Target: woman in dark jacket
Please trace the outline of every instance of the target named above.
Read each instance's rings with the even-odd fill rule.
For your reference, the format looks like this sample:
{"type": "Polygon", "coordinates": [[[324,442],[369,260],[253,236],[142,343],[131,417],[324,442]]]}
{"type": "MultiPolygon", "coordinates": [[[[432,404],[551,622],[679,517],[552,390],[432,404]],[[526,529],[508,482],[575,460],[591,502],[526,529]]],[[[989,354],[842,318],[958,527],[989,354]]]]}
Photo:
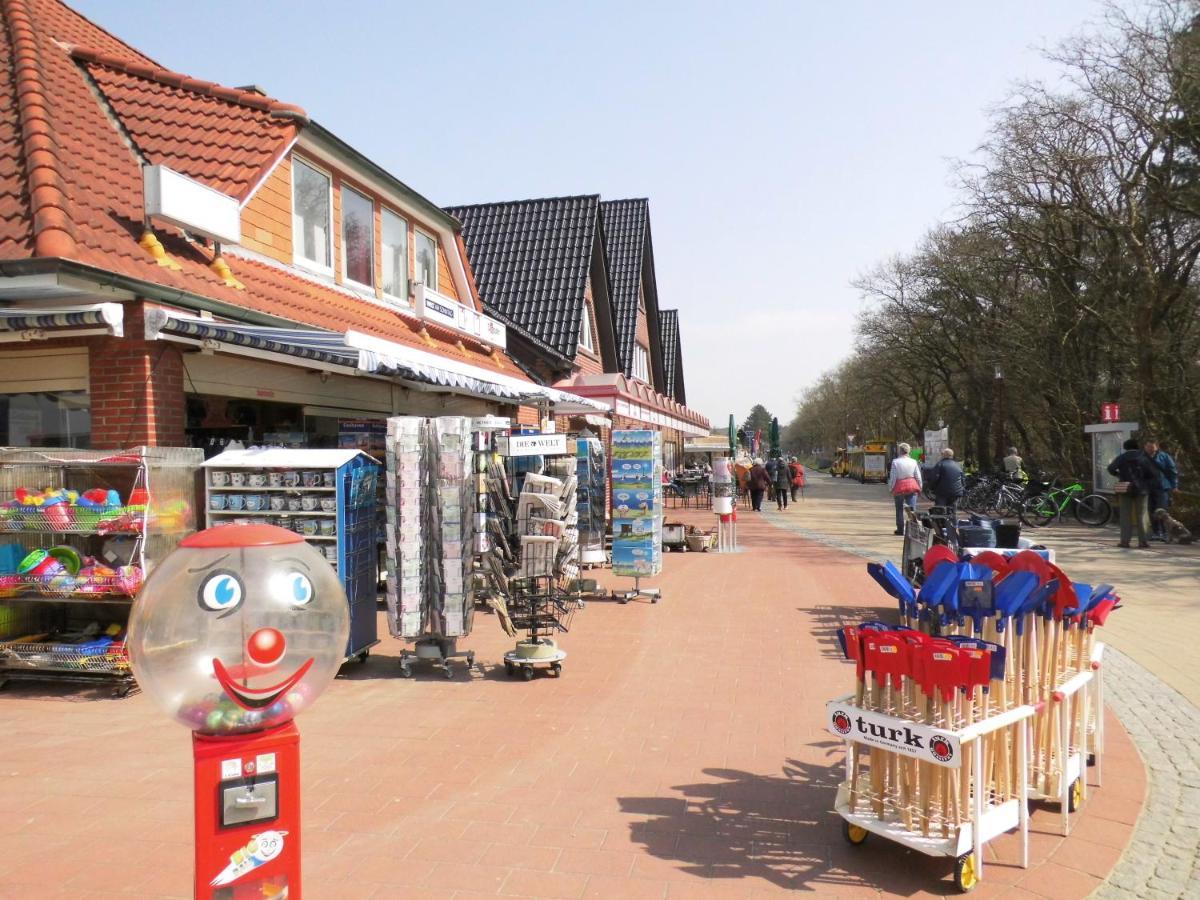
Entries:
{"type": "Polygon", "coordinates": [[[1107,468],[1108,472],[1118,478],[1125,488],[1118,492],[1120,531],[1120,547],[1129,548],[1133,530],[1136,525],[1139,549],[1149,549],[1147,529],[1149,494],[1154,483],[1155,473],[1135,439],[1129,439],[1123,443],[1124,452],[1114,459],[1107,468]]]}
{"type": "Polygon", "coordinates": [[[775,497],[778,509],[783,510],[788,508],[791,477],[789,466],[785,459],[779,458],[776,462],[774,473],[774,483],[775,497]]]}
{"type": "Polygon", "coordinates": [[[760,511],[764,494],[769,488],[772,480],[761,460],[756,458],[749,474],[749,486],[753,511],[760,511]]]}

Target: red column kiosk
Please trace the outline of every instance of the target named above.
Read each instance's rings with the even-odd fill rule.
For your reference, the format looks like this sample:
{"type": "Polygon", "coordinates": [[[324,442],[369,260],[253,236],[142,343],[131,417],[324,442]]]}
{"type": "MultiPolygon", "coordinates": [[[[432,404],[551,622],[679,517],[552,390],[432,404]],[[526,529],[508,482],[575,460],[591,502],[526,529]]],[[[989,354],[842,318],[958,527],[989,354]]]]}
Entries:
{"type": "Polygon", "coordinates": [[[150,574],[131,616],[128,643],[132,667],[142,688],[173,717],[193,730],[195,825],[195,897],[199,900],[260,900],[301,897],[299,734],[292,720],[331,683],[341,663],[348,634],[348,610],[345,595],[331,565],[298,534],[274,526],[228,525],[192,534],[150,574]]]}

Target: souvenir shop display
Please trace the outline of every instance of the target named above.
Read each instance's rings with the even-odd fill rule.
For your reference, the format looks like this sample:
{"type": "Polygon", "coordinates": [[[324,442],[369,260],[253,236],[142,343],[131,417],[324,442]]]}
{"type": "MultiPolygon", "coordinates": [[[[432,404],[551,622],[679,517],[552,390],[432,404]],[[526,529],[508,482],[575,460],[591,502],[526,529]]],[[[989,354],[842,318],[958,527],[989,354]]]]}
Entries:
{"type": "Polygon", "coordinates": [[[446,678],[454,676],[448,660],[464,656],[469,670],[474,664],[474,651],[458,651],[457,640],[470,634],[474,611],[474,562],[476,554],[476,511],[481,487],[476,468],[476,441],[471,417],[449,416],[432,418],[395,416],[387,421],[387,529],[388,565],[387,596],[389,629],[394,637],[414,643],[414,650],[402,650],[400,662],[403,676],[410,677],[414,661],[427,660],[441,666],[446,678]]]}
{"type": "Polygon", "coordinates": [[[258,447],[227,451],[204,461],[207,525],[238,524],[274,525],[300,534],[337,573],[348,600],[350,626],[344,659],[366,661],[371,647],[379,643],[376,612],[377,598],[377,488],[380,470],[377,460],[358,450],[258,447]]]}
{"type": "Polygon", "coordinates": [[[659,574],[662,567],[663,522],[662,459],[662,441],[660,432],[648,430],[613,430],[612,435],[611,477],[613,537],[612,546],[612,566],[614,575],[634,578],[634,589],[612,593],[620,603],[645,597],[656,604],[662,595],[658,589],[641,587],[641,579],[659,574]]]}
{"type": "Polygon", "coordinates": [[[53,679],[89,683],[113,681],[116,693],[122,696],[135,686],[125,647],[127,622],[145,576],[197,525],[193,503],[196,471],[204,456],[200,449],[138,447],[118,451],[36,448],[0,449],[0,684],[10,679],[53,679]]]}
{"type": "Polygon", "coordinates": [[[607,561],[605,546],[607,495],[607,464],[603,441],[584,432],[576,441],[577,504],[579,540],[579,562],[582,567],[601,566],[607,561]]]}
{"type": "Polygon", "coordinates": [[[1094,634],[1120,602],[1111,586],[1073,583],[1063,571],[1032,550],[1005,555],[991,551],[963,557],[941,545],[923,559],[925,579],[918,591],[894,564],[868,564],[868,572],[897,603],[897,623],[870,621],[843,627],[837,634],[844,656],[855,663],[854,691],[827,704],[827,730],[846,742],[846,775],[837,792],[836,809],[844,820],[844,836],[853,844],[862,844],[872,832],[929,855],[955,858],[955,884],[965,893],[984,876],[983,844],[1008,830],[1020,829],[1022,866],[1028,863],[1028,800],[1058,800],[1064,836],[1087,795],[1085,766],[1094,761],[1099,784],[1103,736],[1100,667],[1103,646],[1094,634]]]}

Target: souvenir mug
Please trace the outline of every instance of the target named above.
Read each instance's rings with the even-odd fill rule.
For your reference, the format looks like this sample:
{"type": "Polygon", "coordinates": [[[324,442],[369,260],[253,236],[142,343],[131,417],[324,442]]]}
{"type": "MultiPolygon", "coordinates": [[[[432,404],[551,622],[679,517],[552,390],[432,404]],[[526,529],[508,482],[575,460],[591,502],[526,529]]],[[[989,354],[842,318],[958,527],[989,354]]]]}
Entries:
{"type": "Polygon", "coordinates": [[[304,487],[317,487],[321,485],[322,481],[320,472],[314,471],[306,471],[302,473],[302,483],[304,487]]]}
{"type": "Polygon", "coordinates": [[[224,510],[227,505],[227,498],[225,494],[212,494],[209,498],[210,509],[215,510],[224,510]]]}
{"type": "Polygon", "coordinates": [[[302,508],[302,500],[298,497],[289,497],[287,500],[287,508],[291,511],[300,511],[302,508]]]}
{"type": "Polygon", "coordinates": [[[302,522],[302,533],[307,536],[312,536],[317,534],[319,530],[319,524],[317,519],[304,519],[302,522]]]}
{"type": "Polygon", "coordinates": [[[287,498],[277,494],[270,497],[270,508],[275,511],[281,511],[287,509],[287,498]]]}
{"type": "Polygon", "coordinates": [[[335,519],[327,518],[321,520],[319,524],[319,534],[326,536],[331,536],[335,534],[336,524],[335,519]]]}
{"type": "Polygon", "coordinates": [[[224,471],[212,471],[210,476],[212,486],[223,487],[229,485],[229,473],[224,471]]]}
{"type": "Polygon", "coordinates": [[[270,472],[267,477],[268,479],[268,485],[271,487],[281,487],[283,484],[283,473],[279,472],[270,472]]]}
{"type": "Polygon", "coordinates": [[[325,497],[320,500],[320,507],[322,511],[328,512],[332,512],[336,511],[336,498],[325,497]]]}
{"type": "Polygon", "coordinates": [[[286,487],[296,487],[300,485],[300,473],[293,470],[282,472],[282,485],[286,487]]]}
{"type": "Polygon", "coordinates": [[[337,547],[333,544],[324,547],[324,554],[326,559],[332,562],[336,562],[337,558],[337,547]]]}
{"type": "Polygon", "coordinates": [[[248,494],[245,499],[245,505],[247,510],[252,511],[261,511],[267,508],[268,504],[267,497],[261,494],[248,494]]]}
{"type": "Polygon", "coordinates": [[[228,497],[228,508],[231,510],[239,511],[245,508],[245,496],[241,494],[230,494],[228,497]]]}
{"type": "Polygon", "coordinates": [[[246,473],[242,472],[232,472],[230,475],[230,482],[232,486],[240,487],[246,485],[246,473]]]}
{"type": "Polygon", "coordinates": [[[313,511],[319,508],[319,498],[309,495],[301,498],[301,508],[305,511],[313,511]]]}
{"type": "Polygon", "coordinates": [[[323,486],[328,487],[335,487],[336,472],[330,471],[322,473],[323,486]]]}
{"type": "Polygon", "coordinates": [[[267,479],[265,474],[260,472],[256,472],[248,474],[247,482],[249,486],[256,487],[261,487],[266,486],[267,479]]]}

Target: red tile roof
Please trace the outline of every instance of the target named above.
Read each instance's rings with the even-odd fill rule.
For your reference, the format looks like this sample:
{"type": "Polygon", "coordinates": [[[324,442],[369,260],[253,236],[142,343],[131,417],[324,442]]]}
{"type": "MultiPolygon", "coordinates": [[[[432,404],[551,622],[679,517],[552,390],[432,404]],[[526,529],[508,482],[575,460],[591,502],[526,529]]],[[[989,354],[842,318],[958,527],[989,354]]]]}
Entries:
{"type": "Polygon", "coordinates": [[[512,361],[453,331],[429,325],[430,344],[420,333],[421,323],[272,265],[229,256],[228,263],[246,290],[231,288],[210,267],[213,251],[169,229],[158,229],[159,237],[179,271],[160,266],[137,242],[144,222],[141,167],[130,140],[147,156],[228,192],[258,182],[255,175],[286,149],[293,129],[304,126],[303,111],[259,96],[185,78],[164,69],[56,0],[0,0],[3,22],[0,31],[0,259],[59,257],[307,326],[340,330],[354,329],[525,380],[512,361]],[[121,124],[115,123],[88,81],[92,77],[121,124]]]}

